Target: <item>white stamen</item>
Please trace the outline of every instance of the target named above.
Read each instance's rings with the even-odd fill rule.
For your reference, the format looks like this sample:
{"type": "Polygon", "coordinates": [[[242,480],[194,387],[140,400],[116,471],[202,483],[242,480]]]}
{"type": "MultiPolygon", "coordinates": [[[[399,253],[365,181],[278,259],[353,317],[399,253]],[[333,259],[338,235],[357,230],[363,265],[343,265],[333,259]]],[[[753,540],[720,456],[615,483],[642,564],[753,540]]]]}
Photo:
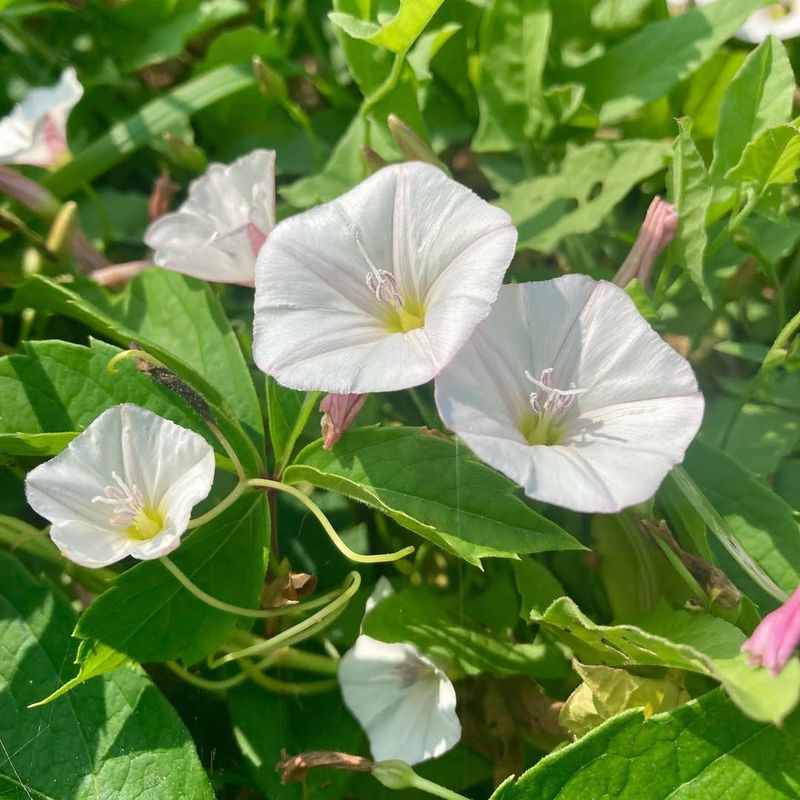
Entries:
{"type": "Polygon", "coordinates": [[[566,390],[555,388],[553,381],[553,368],[547,368],[542,371],[540,378],[536,379],[529,371],[525,371],[526,378],[541,391],[530,393],[529,398],[533,411],[540,416],[548,415],[557,417],[562,415],[571,405],[576,395],[581,394],[586,390],[576,388],[575,382],[570,382],[570,388],[566,390]]]}
{"type": "Polygon", "coordinates": [[[117,473],[112,471],[111,475],[117,486],[109,485],[104,488],[104,495],[99,495],[92,498],[91,503],[103,503],[113,506],[111,520],[112,524],[122,527],[129,527],[141,511],[145,503],[143,495],[135,484],[127,484],[117,473]]]}

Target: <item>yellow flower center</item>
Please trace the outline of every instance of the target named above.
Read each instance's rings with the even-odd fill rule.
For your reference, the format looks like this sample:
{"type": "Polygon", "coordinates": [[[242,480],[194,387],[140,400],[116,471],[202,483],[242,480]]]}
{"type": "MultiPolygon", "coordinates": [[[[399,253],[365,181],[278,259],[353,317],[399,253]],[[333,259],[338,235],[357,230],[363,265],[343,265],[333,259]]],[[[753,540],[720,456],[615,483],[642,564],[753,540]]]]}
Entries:
{"type": "Polygon", "coordinates": [[[397,308],[391,310],[387,316],[387,327],[392,332],[400,332],[405,333],[423,327],[425,314],[425,310],[422,304],[417,301],[401,301],[397,308]]]}
{"type": "Polygon", "coordinates": [[[557,423],[557,416],[550,414],[539,414],[528,408],[517,426],[529,445],[537,445],[552,446],[560,443],[564,436],[564,432],[557,423]]]}
{"type": "Polygon", "coordinates": [[[160,510],[152,507],[140,507],[125,531],[128,537],[136,541],[145,541],[153,538],[161,532],[164,526],[164,516],[160,510]]]}

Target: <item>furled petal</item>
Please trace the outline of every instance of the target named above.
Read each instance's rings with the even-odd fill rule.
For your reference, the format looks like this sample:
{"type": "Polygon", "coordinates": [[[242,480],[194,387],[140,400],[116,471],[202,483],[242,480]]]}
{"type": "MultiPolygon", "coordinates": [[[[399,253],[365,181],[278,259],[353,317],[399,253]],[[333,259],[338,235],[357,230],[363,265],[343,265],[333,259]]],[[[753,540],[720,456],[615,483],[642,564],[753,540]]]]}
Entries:
{"type": "Polygon", "coordinates": [[[345,703],[367,733],[373,757],[377,760],[399,759],[412,764],[443,754],[460,740],[461,730],[456,711],[456,697],[454,688],[443,672],[411,645],[384,643],[361,634],[352,649],[343,657],[339,670],[339,680],[345,703]]]}
{"type": "Polygon", "coordinates": [[[163,215],[151,224],[145,235],[145,243],[154,250],[154,259],[157,265],[207,280],[253,286],[256,255],[275,224],[275,152],[267,150],[256,150],[228,165],[212,164],[204,175],[190,184],[187,200],[175,212],[163,215]]]}
{"type": "Polygon", "coordinates": [[[568,275],[552,281],[505,286],[490,316],[436,382],[436,401],[442,419],[480,458],[522,485],[528,496],[583,512],[613,512],[650,498],[671,467],[681,461],[702,420],[703,402],[691,367],[652,330],[623,291],[607,282],[596,282],[586,276],[568,275]],[[530,444],[525,430],[532,417],[532,392],[540,391],[525,374],[537,377],[552,369],[549,380],[570,396],[566,408],[553,422],[560,432],[556,442],[530,444]]]}
{"type": "Polygon", "coordinates": [[[31,471],[26,478],[26,494],[31,508],[51,522],[51,538],[66,556],[77,563],[92,567],[105,566],[129,555],[145,559],[159,557],[176,548],[186,528],[193,506],[208,495],[214,478],[214,450],[201,436],[137,406],[119,404],[104,412],[60,454],[31,471]],[[156,510],[163,518],[163,525],[156,534],[144,540],[130,537],[125,524],[115,521],[115,504],[99,499],[122,493],[121,485],[139,496],[143,507],[156,510]]]}
{"type": "Polygon", "coordinates": [[[323,441],[323,448],[329,450],[336,444],[351,425],[366,402],[368,395],[358,394],[327,394],[320,403],[320,409],[323,413],[321,420],[321,430],[323,441]]]}
{"type": "Polygon", "coordinates": [[[433,166],[418,162],[385,167],[338,199],[279,223],[262,249],[256,267],[254,358],[260,369],[291,388],[347,394],[405,389],[429,380],[446,365],[490,309],[515,248],[516,233],[507,214],[485,202],[433,166]],[[418,327],[399,321],[402,313],[414,318],[418,327]]]}
{"type": "Polygon", "coordinates": [[[741,648],[750,653],[750,664],[763,665],[773,674],[777,674],[781,671],[793,654],[800,643],[800,587],[798,587],[786,603],[766,616],[758,625],[752,635],[741,648]]]}
{"type": "Polygon", "coordinates": [[[66,135],[66,123],[70,112],[83,95],[83,88],[77,78],[74,68],[68,67],[62,72],[59,82],[53,86],[32,89],[12,110],[8,116],[0,120],[0,163],[26,164],[49,167],[61,160],[68,151],[66,135]]]}

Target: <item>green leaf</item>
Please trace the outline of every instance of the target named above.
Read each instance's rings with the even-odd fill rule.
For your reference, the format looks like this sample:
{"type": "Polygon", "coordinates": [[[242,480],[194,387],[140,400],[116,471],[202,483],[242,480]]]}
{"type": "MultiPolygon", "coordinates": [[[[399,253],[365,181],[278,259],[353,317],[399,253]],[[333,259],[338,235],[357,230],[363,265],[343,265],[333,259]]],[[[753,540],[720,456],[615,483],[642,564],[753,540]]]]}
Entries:
{"type": "Polygon", "coordinates": [[[668,20],[652,23],[577,70],[576,80],[587,85],[587,101],[600,110],[600,120],[603,125],[616,123],[640,109],[645,104],[662,97],[704,63],[740,26],[750,14],[764,4],[764,0],[727,0],[723,3],[714,3],[695,8],[668,20]]]}
{"type": "Polygon", "coordinates": [[[114,124],[107,133],[76,154],[74,158],[45,181],[47,188],[61,197],[71,194],[144,146],[182,122],[188,116],[223,98],[254,84],[255,80],[250,65],[237,64],[223,66],[197,77],[149,102],[125,120],[114,124]]]}
{"type": "Polygon", "coordinates": [[[691,136],[689,124],[684,120],[678,120],[679,133],[674,145],[672,162],[667,177],[668,197],[678,210],[679,224],[673,248],[673,259],[681,265],[697,288],[703,300],[709,308],[713,307],[713,300],[704,273],[705,254],[707,243],[706,218],[712,195],[712,189],[704,161],[691,136]]]}
{"type": "Polygon", "coordinates": [[[725,92],[721,105],[719,126],[714,142],[714,155],[710,170],[711,178],[718,182],[739,162],[747,144],[760,133],[770,127],[787,122],[791,113],[795,83],[791,66],[784,46],[777,38],[770,36],[751,52],[725,92]]]}
{"type": "Polygon", "coordinates": [[[396,15],[386,22],[376,23],[360,19],[349,14],[331,11],[328,15],[332,22],[345,31],[349,36],[392,51],[396,53],[405,53],[421,33],[441,5],[444,0],[400,0],[400,6],[396,15]]]}
{"type": "Polygon", "coordinates": [[[505,151],[513,149],[535,136],[547,112],[543,91],[542,79],[547,57],[552,21],[549,0],[533,0],[522,4],[513,0],[493,0],[483,17],[480,36],[478,97],[480,112],[479,126],[472,143],[474,152],[505,151]]]}
{"type": "Polygon", "coordinates": [[[187,732],[176,713],[142,671],[136,668],[123,668],[85,683],[48,708],[30,709],[26,707],[49,694],[59,685],[64,668],[75,656],[75,643],[70,637],[75,615],[66,601],[32,577],[14,557],[0,551],[0,706],[0,797],[24,800],[96,800],[103,797],[118,800],[157,800],[164,797],[191,797],[197,800],[213,800],[213,793],[187,732]]]}
{"type": "Polygon", "coordinates": [[[542,643],[517,644],[504,637],[495,637],[469,625],[457,605],[451,602],[447,608],[447,599],[437,596],[422,588],[407,588],[384,599],[364,618],[363,632],[383,642],[410,642],[431,658],[452,664],[466,675],[488,673],[501,678],[517,675],[526,675],[530,677],[547,677],[551,669],[549,649],[542,643]]]}
{"type": "Polygon", "coordinates": [[[709,693],[672,711],[644,720],[640,711],[631,711],[615,717],[576,743],[550,754],[517,780],[504,783],[492,796],[491,800],[585,800],[589,798],[612,797],[616,800],[788,800],[795,797],[800,774],[797,757],[797,743],[800,736],[800,714],[794,714],[779,728],[744,717],[720,690],[709,693]]]}
{"type": "Polygon", "coordinates": [[[776,678],[765,669],[748,665],[745,654],[739,652],[746,636],[738,628],[717,617],[702,613],[671,609],[663,606],[639,618],[636,625],[631,624],[611,626],[597,625],[584,615],[573,601],[565,597],[554,602],[542,616],[532,616],[544,629],[569,646],[583,663],[603,663],[613,666],[661,666],[687,670],[709,676],[721,682],[733,701],[749,716],[758,720],[779,723],[792,711],[800,698],[800,660],[793,658],[776,678]]]}
{"type": "Polygon", "coordinates": [[[120,294],[112,296],[95,287],[84,288],[87,298],[43,276],[34,276],[21,284],[15,293],[13,308],[32,307],[67,316],[79,321],[126,347],[135,339],[146,350],[173,369],[208,401],[223,432],[229,437],[245,465],[257,472],[261,468],[264,433],[259,402],[236,336],[219,303],[205,283],[166,270],[152,269],[144,272],[120,294]]]}
{"type": "Polygon", "coordinates": [[[569,151],[557,173],[521,181],[502,194],[497,204],[510,213],[519,230],[518,247],[527,247],[551,253],[563,238],[572,234],[590,233],[598,228],[613,208],[642,180],[663,169],[670,146],[661,142],[634,139],[621,142],[595,142],[569,151]]]}
{"type": "Polygon", "coordinates": [[[446,550],[477,565],[483,557],[517,557],[521,553],[582,548],[580,544],[558,526],[541,516],[519,496],[513,483],[474,459],[468,451],[442,436],[429,434],[418,428],[387,427],[350,430],[332,450],[324,451],[321,441],[313,443],[300,452],[284,475],[288,483],[307,481],[318,487],[338,492],[372,506],[446,550]]]}
{"type": "Polygon", "coordinates": [[[800,524],[795,520],[792,508],[765,484],[723,452],[699,440],[694,442],[687,452],[684,464],[686,470],[724,520],[729,530],[745,550],[775,582],[784,592],[791,593],[800,583],[800,524]]]}
{"type": "Polygon", "coordinates": [[[517,590],[521,599],[520,615],[526,622],[531,618],[531,612],[543,613],[554,600],[566,593],[560,583],[547,567],[532,557],[524,556],[518,561],[512,563],[517,590]]]}
{"type": "Polygon", "coordinates": [[[119,352],[118,348],[93,339],[90,347],[59,341],[28,342],[21,353],[0,358],[0,452],[34,455],[48,455],[59,452],[103,411],[120,403],[133,403],[209,437],[210,431],[197,414],[176,394],[138,371],[132,361],[120,364],[112,375],[107,368],[110,359],[119,352]]]}
{"type": "MultiPolygon", "coordinates": [[[[159,561],[144,561],[123,573],[112,587],[95,600],[80,618],[76,630],[77,637],[99,642],[142,663],[180,659],[189,664],[195,663],[214,651],[237,624],[237,617],[210,607],[186,590],[159,561]]],[[[241,498],[217,518],[187,535],[180,547],[170,556],[177,566],[200,588],[217,599],[240,607],[257,608],[267,563],[269,518],[265,494],[255,492],[241,498]]]]}
{"type": "Polygon", "coordinates": [[[756,194],[760,195],[772,186],[789,185],[794,183],[796,173],[800,165],[800,131],[792,125],[786,124],[772,127],[763,131],[753,140],[747,144],[738,164],[725,174],[726,180],[749,185],[756,194]]]}
{"type": "Polygon", "coordinates": [[[283,387],[268,375],[266,383],[269,432],[276,465],[276,470],[279,474],[289,461],[296,443],[311,415],[315,409],[321,392],[301,392],[283,387]]]}

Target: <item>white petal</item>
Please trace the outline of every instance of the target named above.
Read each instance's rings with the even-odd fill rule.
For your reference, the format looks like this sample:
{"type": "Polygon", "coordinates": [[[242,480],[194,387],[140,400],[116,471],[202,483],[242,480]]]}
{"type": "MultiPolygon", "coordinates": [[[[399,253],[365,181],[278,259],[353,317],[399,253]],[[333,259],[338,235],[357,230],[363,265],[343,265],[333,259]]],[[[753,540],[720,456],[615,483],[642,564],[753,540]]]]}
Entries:
{"type": "Polygon", "coordinates": [[[177,211],[163,216],[152,223],[145,234],[145,243],[155,251],[154,260],[158,265],[205,280],[253,285],[256,246],[272,230],[275,220],[275,152],[266,150],[256,150],[229,165],[211,164],[205,174],[191,183],[187,199],[177,211]]]}
{"type": "Polygon", "coordinates": [[[414,647],[407,644],[389,644],[361,635],[352,649],[343,657],[339,670],[339,681],[345,703],[367,732],[373,757],[377,760],[399,759],[412,764],[440,755],[455,745],[460,740],[461,728],[455,711],[456,701],[455,691],[449,679],[414,647]],[[409,676],[417,673],[420,678],[409,682],[409,676]]]}
{"type": "Polygon", "coordinates": [[[507,214],[487,203],[431,165],[408,163],[384,168],[336,200],[279,223],[264,246],[256,266],[254,356],[258,367],[288,387],[340,393],[363,393],[407,388],[428,381],[444,367],[489,311],[514,250],[517,235],[507,214]],[[388,306],[367,287],[367,276],[373,269],[393,272],[403,298],[420,300],[425,308],[425,326],[405,333],[391,333],[385,321],[388,306]]]}
{"type": "Polygon", "coordinates": [[[703,418],[703,399],[690,366],[651,329],[624,292],[610,284],[571,274],[549,282],[504,286],[494,311],[436,382],[436,402],[443,420],[481,459],[521,485],[529,497],[585,512],[614,512],[652,497],[669,469],[681,461],[703,418]],[[535,376],[552,367],[555,387],[568,390],[573,382],[581,392],[559,422],[566,433],[557,446],[530,446],[519,428],[528,409],[532,385],[525,376],[526,370],[535,376]]]}
{"type": "Polygon", "coordinates": [[[32,508],[52,523],[51,535],[55,543],[74,561],[89,566],[106,565],[130,554],[139,558],[156,558],[174,549],[185,531],[193,506],[208,495],[214,478],[214,456],[212,447],[199,435],[134,405],[119,405],[105,411],[60,454],[31,471],[26,478],[26,495],[32,508]],[[123,528],[113,522],[113,505],[96,500],[105,496],[108,487],[115,487],[117,479],[138,490],[148,506],[160,509],[166,518],[163,530],[151,539],[143,542],[130,539],[123,528]]]}

